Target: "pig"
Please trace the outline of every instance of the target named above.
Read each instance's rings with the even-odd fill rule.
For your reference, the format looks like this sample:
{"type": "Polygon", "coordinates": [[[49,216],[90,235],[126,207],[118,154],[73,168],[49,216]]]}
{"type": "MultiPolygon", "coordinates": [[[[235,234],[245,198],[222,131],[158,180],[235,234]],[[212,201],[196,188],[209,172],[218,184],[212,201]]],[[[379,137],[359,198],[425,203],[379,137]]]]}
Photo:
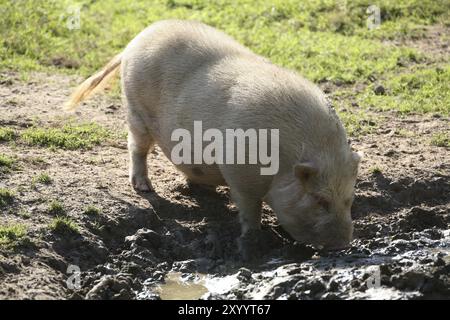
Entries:
{"type": "Polygon", "coordinates": [[[260,229],[263,200],[273,209],[282,227],[298,242],[329,249],[346,248],[352,239],[353,229],[351,211],[360,156],[350,148],[344,127],[326,97],[318,87],[294,72],[273,64],[269,60],[254,53],[219,30],[196,21],[164,20],[152,24],[135,37],[128,45],[101,70],[82,83],[74,92],[66,104],[67,109],[72,110],[82,101],[103,87],[120,70],[122,91],[127,110],[130,165],[130,182],[137,191],[148,192],[153,190],[148,174],[147,155],[156,143],[169,159],[176,141],[172,141],[171,134],[177,127],[192,130],[194,121],[202,121],[204,127],[222,130],[229,128],[275,128],[279,130],[279,170],[274,175],[260,175],[260,164],[177,164],[176,166],[190,182],[212,186],[229,185],[232,200],[238,208],[243,236],[260,229]]]}

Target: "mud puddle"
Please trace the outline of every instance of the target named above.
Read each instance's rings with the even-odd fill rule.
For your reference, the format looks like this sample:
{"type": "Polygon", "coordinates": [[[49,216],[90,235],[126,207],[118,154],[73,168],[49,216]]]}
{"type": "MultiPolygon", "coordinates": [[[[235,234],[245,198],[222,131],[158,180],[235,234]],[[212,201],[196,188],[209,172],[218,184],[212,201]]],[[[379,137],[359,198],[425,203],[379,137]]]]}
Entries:
{"type": "Polygon", "coordinates": [[[166,276],[163,284],[156,287],[155,291],[159,296],[163,300],[195,300],[199,299],[208,292],[208,288],[205,285],[205,281],[206,275],[200,274],[196,274],[188,275],[183,277],[183,274],[179,272],[169,272],[166,276]]]}
{"type": "Polygon", "coordinates": [[[238,287],[240,283],[239,277],[239,273],[226,276],[217,276],[205,274],[183,274],[179,272],[170,272],[166,275],[162,284],[155,286],[152,290],[159,296],[161,300],[189,300],[206,299],[208,296],[220,294],[224,294],[233,289],[238,287]]]}
{"type": "MultiPolygon", "coordinates": [[[[309,259],[302,262],[273,258],[261,263],[257,269],[244,267],[220,273],[185,273],[171,270],[167,272],[160,283],[148,279],[150,285],[146,288],[147,294],[140,294],[143,299],[151,293],[154,298],[167,299],[316,299],[397,299],[448,298],[450,284],[449,279],[450,239],[449,232],[443,231],[441,239],[432,240],[419,233],[414,240],[410,241],[405,249],[405,242],[386,239],[377,239],[378,242],[389,241],[388,247],[381,246],[372,250],[367,249],[362,246],[350,248],[346,251],[329,254],[317,252],[309,259]]],[[[192,265],[192,261],[177,263],[178,268],[184,263],[192,265]]]]}
{"type": "MultiPolygon", "coordinates": [[[[239,232],[238,224],[231,219],[227,228],[221,228],[225,222],[211,220],[186,231],[182,223],[166,220],[157,221],[149,217],[146,223],[154,229],[141,228],[125,238],[122,248],[102,266],[98,266],[84,275],[85,281],[84,288],[92,288],[87,293],[82,291],[74,298],[103,299],[249,299],[298,299],[302,300],[319,299],[450,299],[450,238],[448,211],[413,208],[396,216],[371,218],[355,223],[356,237],[349,249],[338,252],[322,252],[298,245],[277,233],[278,227],[265,229],[267,242],[256,245],[253,251],[260,257],[251,263],[243,261],[239,256],[235,239],[239,232]],[[424,219],[416,219],[418,215],[426,215],[433,224],[423,223],[424,219]]],[[[146,218],[152,215],[148,212],[144,212],[146,218]]]]}

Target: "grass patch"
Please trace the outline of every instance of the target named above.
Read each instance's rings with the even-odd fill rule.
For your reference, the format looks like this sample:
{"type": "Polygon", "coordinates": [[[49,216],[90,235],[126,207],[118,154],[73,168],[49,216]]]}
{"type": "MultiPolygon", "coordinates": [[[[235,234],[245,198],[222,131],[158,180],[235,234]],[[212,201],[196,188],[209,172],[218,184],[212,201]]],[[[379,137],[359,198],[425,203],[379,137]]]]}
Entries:
{"type": "Polygon", "coordinates": [[[14,199],[14,192],[8,189],[4,188],[0,188],[0,207],[3,207],[12,203],[14,199]]]}
{"type": "Polygon", "coordinates": [[[65,70],[76,70],[86,76],[102,66],[106,61],[126,46],[136,34],[155,21],[171,18],[199,20],[225,31],[255,51],[271,58],[282,65],[294,67],[315,79],[327,77],[335,78],[342,74],[343,79],[353,78],[352,71],[363,71],[355,76],[360,77],[370,70],[382,70],[390,68],[401,52],[397,49],[381,45],[379,39],[402,37],[416,37],[423,26],[449,21],[450,3],[446,0],[442,2],[429,0],[402,0],[394,2],[387,0],[376,1],[380,9],[382,23],[378,29],[370,31],[367,27],[367,8],[374,3],[370,0],[341,1],[257,0],[214,1],[206,0],[174,0],[136,1],[131,4],[125,0],[83,1],[79,3],[81,23],[80,29],[72,30],[67,25],[71,2],[40,0],[33,1],[17,0],[2,4],[2,19],[0,23],[0,37],[3,45],[0,54],[0,67],[28,70],[51,68],[61,68],[65,70]]]}
{"type": "Polygon", "coordinates": [[[86,215],[95,216],[100,215],[101,211],[100,209],[92,205],[90,205],[85,208],[84,212],[86,215]]]}
{"type": "Polygon", "coordinates": [[[49,174],[45,173],[40,173],[40,174],[34,177],[33,178],[33,184],[39,183],[47,185],[50,185],[53,181],[49,174]]]}
{"type": "Polygon", "coordinates": [[[13,140],[16,136],[16,134],[14,130],[6,127],[0,127],[0,142],[5,141],[9,141],[13,140]]]}
{"type": "Polygon", "coordinates": [[[349,136],[357,136],[369,133],[373,131],[377,126],[377,122],[378,120],[374,114],[369,114],[363,110],[350,110],[346,109],[340,110],[338,108],[337,112],[349,136]]]}
{"type": "Polygon", "coordinates": [[[15,161],[15,160],[3,154],[0,154],[0,166],[11,168],[15,161]]]}
{"type": "Polygon", "coordinates": [[[378,175],[382,173],[382,172],[381,168],[380,168],[376,166],[370,168],[370,173],[374,175],[378,175]]]}
{"type": "Polygon", "coordinates": [[[431,140],[431,145],[441,147],[445,147],[450,148],[450,134],[446,132],[440,132],[442,133],[438,133],[434,134],[431,140]]]}
{"type": "Polygon", "coordinates": [[[110,132],[106,129],[96,124],[82,124],[76,125],[72,124],[68,124],[60,128],[40,128],[34,127],[27,129],[21,133],[21,139],[29,145],[34,145],[52,148],[60,148],[69,150],[84,149],[91,149],[93,146],[98,145],[110,137],[110,132]]]}
{"type": "Polygon", "coordinates": [[[7,172],[14,167],[16,160],[6,155],[2,154],[0,154],[0,173],[3,172],[7,172]]]}
{"type": "Polygon", "coordinates": [[[18,212],[18,216],[24,219],[28,219],[32,217],[31,216],[30,211],[29,213],[26,209],[22,209],[18,212]]]}
{"type": "Polygon", "coordinates": [[[422,113],[429,113],[431,112],[446,115],[450,115],[450,63],[444,67],[439,67],[431,69],[420,70],[406,74],[396,75],[387,79],[384,84],[386,91],[384,95],[377,95],[374,91],[374,85],[368,87],[366,91],[358,97],[360,105],[369,106],[381,110],[397,110],[403,113],[417,112],[422,113]]]}
{"type": "Polygon", "coordinates": [[[401,128],[395,131],[395,135],[396,134],[401,137],[407,138],[411,138],[415,136],[416,134],[412,131],[401,128]]]}
{"type": "Polygon", "coordinates": [[[65,234],[79,234],[79,226],[71,219],[67,217],[59,216],[53,219],[49,226],[50,230],[56,233],[65,234]]]}
{"type": "Polygon", "coordinates": [[[25,240],[26,236],[26,227],[21,224],[13,224],[9,225],[0,225],[0,247],[8,248],[14,248],[19,245],[25,240]]]}
{"type": "Polygon", "coordinates": [[[59,201],[55,200],[53,200],[49,205],[47,212],[50,214],[55,215],[63,215],[65,212],[65,210],[63,206],[59,201]]]}

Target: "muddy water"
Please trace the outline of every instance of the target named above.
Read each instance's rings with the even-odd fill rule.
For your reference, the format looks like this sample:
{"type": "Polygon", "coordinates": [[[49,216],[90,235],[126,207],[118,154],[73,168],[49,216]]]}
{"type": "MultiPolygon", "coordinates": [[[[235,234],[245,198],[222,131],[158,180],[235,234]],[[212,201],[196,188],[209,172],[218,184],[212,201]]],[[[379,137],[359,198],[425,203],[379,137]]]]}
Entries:
{"type": "Polygon", "coordinates": [[[162,300],[196,300],[201,298],[208,290],[205,284],[205,279],[206,275],[198,274],[194,274],[189,277],[183,277],[183,274],[179,272],[169,272],[166,276],[164,282],[160,285],[156,287],[156,292],[162,300]]]}
{"type": "Polygon", "coordinates": [[[204,274],[183,274],[179,272],[175,272],[171,271],[166,275],[163,283],[155,287],[155,291],[162,300],[196,300],[214,294],[224,294],[233,288],[237,288],[240,282],[238,278],[237,274],[226,276],[215,276],[204,274]]]}

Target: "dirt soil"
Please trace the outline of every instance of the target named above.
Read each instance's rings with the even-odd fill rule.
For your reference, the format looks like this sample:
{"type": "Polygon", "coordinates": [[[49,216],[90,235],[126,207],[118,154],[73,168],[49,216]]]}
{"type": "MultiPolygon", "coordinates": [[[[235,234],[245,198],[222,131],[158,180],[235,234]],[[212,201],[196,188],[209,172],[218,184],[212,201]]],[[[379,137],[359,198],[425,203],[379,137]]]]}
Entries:
{"type": "MultiPolygon", "coordinates": [[[[355,238],[350,248],[345,251],[326,253],[296,244],[279,226],[269,208],[264,207],[263,226],[267,240],[254,246],[260,258],[250,263],[241,261],[236,242],[239,232],[236,207],[230,202],[228,188],[222,187],[212,190],[188,184],[157,148],[149,158],[149,171],[156,193],[138,195],[130,186],[128,180],[128,158],[125,138],[117,139],[90,150],[69,151],[27,146],[20,143],[0,143],[0,154],[14,155],[18,160],[19,169],[0,174],[0,186],[17,191],[13,203],[0,212],[0,223],[22,223],[28,226],[30,243],[12,250],[0,249],[0,299],[147,299],[172,298],[163,294],[167,275],[180,274],[180,288],[199,283],[207,290],[192,293],[190,298],[269,299],[348,299],[369,298],[404,299],[450,298],[450,149],[430,144],[433,133],[449,130],[449,118],[414,115],[402,116],[393,112],[376,115],[378,126],[369,134],[351,140],[353,148],[365,154],[356,188],[356,197],[352,211],[355,227],[355,238]],[[48,212],[48,202],[55,199],[63,203],[68,215],[79,225],[80,234],[57,234],[47,227],[54,216],[48,212]],[[46,171],[54,180],[51,185],[32,184],[33,176],[46,171]],[[90,204],[102,209],[99,215],[88,215],[83,211],[90,204]],[[72,273],[71,264],[79,267],[81,274],[72,273]]],[[[0,125],[22,130],[36,123],[46,126],[56,126],[74,117],[77,121],[93,121],[120,133],[126,130],[125,111],[120,101],[104,96],[97,97],[80,108],[75,115],[66,114],[59,108],[79,79],[62,75],[34,74],[25,82],[15,73],[4,73],[1,77],[9,79],[0,86],[0,125]]]]}

